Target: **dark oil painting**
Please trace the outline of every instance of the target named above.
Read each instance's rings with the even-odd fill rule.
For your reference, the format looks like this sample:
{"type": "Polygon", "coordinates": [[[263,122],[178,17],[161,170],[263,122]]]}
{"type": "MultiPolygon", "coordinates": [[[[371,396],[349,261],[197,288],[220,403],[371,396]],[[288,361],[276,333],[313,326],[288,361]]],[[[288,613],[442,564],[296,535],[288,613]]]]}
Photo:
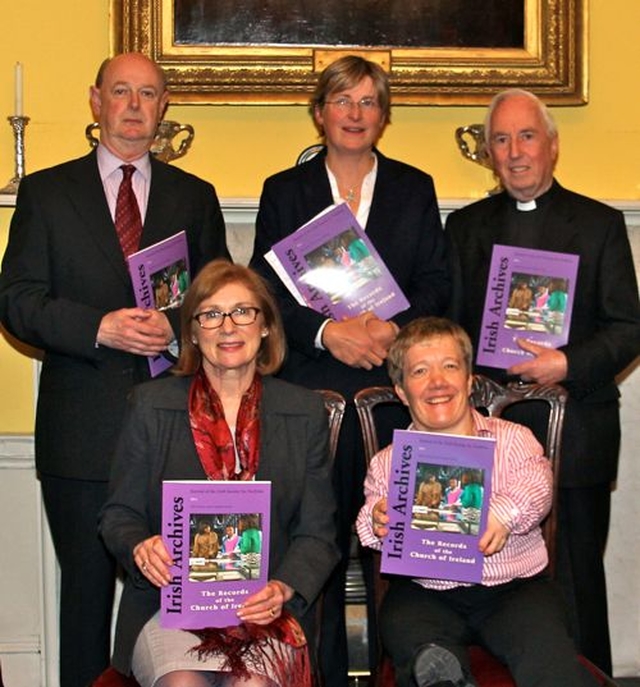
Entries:
{"type": "Polygon", "coordinates": [[[384,46],[394,48],[524,48],[525,0],[174,0],[174,45],[239,45],[254,46],[269,45],[384,46]]]}

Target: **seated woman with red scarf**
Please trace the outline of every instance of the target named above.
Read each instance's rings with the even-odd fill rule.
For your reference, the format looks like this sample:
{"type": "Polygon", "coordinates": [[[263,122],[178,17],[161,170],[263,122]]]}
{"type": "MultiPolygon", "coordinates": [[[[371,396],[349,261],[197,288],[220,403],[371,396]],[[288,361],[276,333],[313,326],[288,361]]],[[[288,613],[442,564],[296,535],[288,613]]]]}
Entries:
{"type": "Polygon", "coordinates": [[[271,377],[282,362],[286,348],[279,311],[262,279],[248,268],[217,260],[203,268],[189,289],[182,307],[182,350],[172,377],[141,384],[133,393],[113,465],[109,499],[101,514],[100,533],[127,573],[118,619],[113,660],[114,668],[127,675],[133,673],[141,687],[282,686],[301,687],[310,683],[306,638],[314,637],[314,602],[338,558],[334,525],[335,508],[330,481],[327,418],[320,395],[271,377]],[[161,628],[159,621],[160,589],[169,583],[171,558],[160,533],[162,479],[269,480],[272,484],[269,562],[270,580],[262,590],[249,597],[239,612],[239,627],[190,631],[161,628]]]}

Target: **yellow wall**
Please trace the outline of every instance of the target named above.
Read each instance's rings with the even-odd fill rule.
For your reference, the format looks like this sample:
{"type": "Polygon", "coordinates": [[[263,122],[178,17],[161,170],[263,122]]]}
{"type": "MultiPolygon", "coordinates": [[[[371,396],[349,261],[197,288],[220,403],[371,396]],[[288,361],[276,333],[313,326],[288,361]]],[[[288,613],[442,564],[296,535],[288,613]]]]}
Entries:
{"type": "MultiPolygon", "coordinates": [[[[21,0],[4,13],[0,46],[0,113],[13,113],[13,65],[18,60],[25,64],[25,113],[32,118],[26,130],[26,169],[30,172],[87,152],[83,131],[91,116],[86,97],[96,68],[109,49],[109,0],[96,2],[21,0]]],[[[602,199],[640,200],[640,41],[636,32],[640,22],[639,0],[596,0],[590,3],[590,101],[587,106],[554,109],[561,133],[561,156],[557,175],[567,186],[602,199]]],[[[304,106],[178,106],[170,109],[170,118],[193,124],[197,132],[193,148],[179,164],[213,182],[221,197],[258,197],[264,177],[291,165],[300,150],[316,138],[304,106]]],[[[457,126],[482,120],[482,107],[396,107],[392,123],[380,144],[383,152],[429,171],[434,176],[440,198],[479,198],[491,184],[490,173],[461,159],[452,135],[457,126]]],[[[31,433],[33,424],[31,362],[0,338],[0,433],[31,433]]],[[[0,118],[0,186],[14,174],[13,136],[3,114],[0,118]]],[[[0,253],[4,250],[12,210],[0,207],[0,253]]]]}

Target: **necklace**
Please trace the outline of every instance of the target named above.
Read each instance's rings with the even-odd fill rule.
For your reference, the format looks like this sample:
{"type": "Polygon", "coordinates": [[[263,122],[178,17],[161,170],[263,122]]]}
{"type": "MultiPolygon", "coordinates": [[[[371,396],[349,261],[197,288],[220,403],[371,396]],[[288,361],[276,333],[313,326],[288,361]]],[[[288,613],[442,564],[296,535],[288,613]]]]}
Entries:
{"type": "Polygon", "coordinates": [[[349,203],[351,203],[355,201],[356,193],[356,191],[354,187],[350,187],[352,188],[349,188],[345,196],[345,200],[349,203]]]}

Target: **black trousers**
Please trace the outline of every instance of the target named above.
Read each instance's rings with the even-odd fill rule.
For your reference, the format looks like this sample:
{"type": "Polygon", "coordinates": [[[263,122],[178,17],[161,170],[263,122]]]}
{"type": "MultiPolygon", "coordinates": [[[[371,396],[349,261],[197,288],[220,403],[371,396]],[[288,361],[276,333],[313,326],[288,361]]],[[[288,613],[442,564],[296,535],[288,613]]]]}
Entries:
{"type": "Polygon", "coordinates": [[[556,585],[543,575],[534,578],[517,580],[493,587],[478,585],[441,591],[428,590],[407,578],[394,578],[384,599],[380,616],[380,627],[383,645],[393,659],[398,687],[415,687],[413,668],[416,656],[425,645],[433,643],[448,649],[457,656],[467,676],[471,679],[467,649],[468,644],[480,644],[508,666],[518,687],[584,687],[598,685],[578,659],[574,645],[568,633],[564,611],[556,585]]]}
{"type": "Polygon", "coordinates": [[[612,665],[605,572],[603,559],[609,527],[611,498],[609,483],[590,487],[578,488],[561,488],[559,492],[557,558],[556,576],[562,590],[569,617],[570,627],[580,652],[607,674],[612,676],[612,665]]]}
{"type": "Polygon", "coordinates": [[[110,663],[110,628],[115,585],[116,565],[98,535],[97,526],[98,514],[107,497],[108,483],[61,478],[48,475],[40,475],[44,503],[56,553],[61,571],[60,618],[60,687],[87,687],[110,663]]]}
{"type": "MultiPolygon", "coordinates": [[[[558,520],[556,562],[556,577],[561,588],[570,624],[570,631],[581,653],[607,674],[612,675],[612,664],[607,604],[605,572],[603,560],[610,522],[611,490],[609,480],[611,455],[617,456],[620,442],[619,408],[617,401],[589,404],[570,400],[565,417],[563,437],[563,451],[557,516],[558,520]],[[586,486],[564,486],[577,482],[576,470],[594,482],[586,486]],[[586,431],[591,427],[597,427],[598,443],[594,441],[594,431],[586,431]]],[[[513,405],[505,414],[510,419],[529,426],[542,443],[546,432],[547,409],[543,403],[534,402],[513,405]]]]}

